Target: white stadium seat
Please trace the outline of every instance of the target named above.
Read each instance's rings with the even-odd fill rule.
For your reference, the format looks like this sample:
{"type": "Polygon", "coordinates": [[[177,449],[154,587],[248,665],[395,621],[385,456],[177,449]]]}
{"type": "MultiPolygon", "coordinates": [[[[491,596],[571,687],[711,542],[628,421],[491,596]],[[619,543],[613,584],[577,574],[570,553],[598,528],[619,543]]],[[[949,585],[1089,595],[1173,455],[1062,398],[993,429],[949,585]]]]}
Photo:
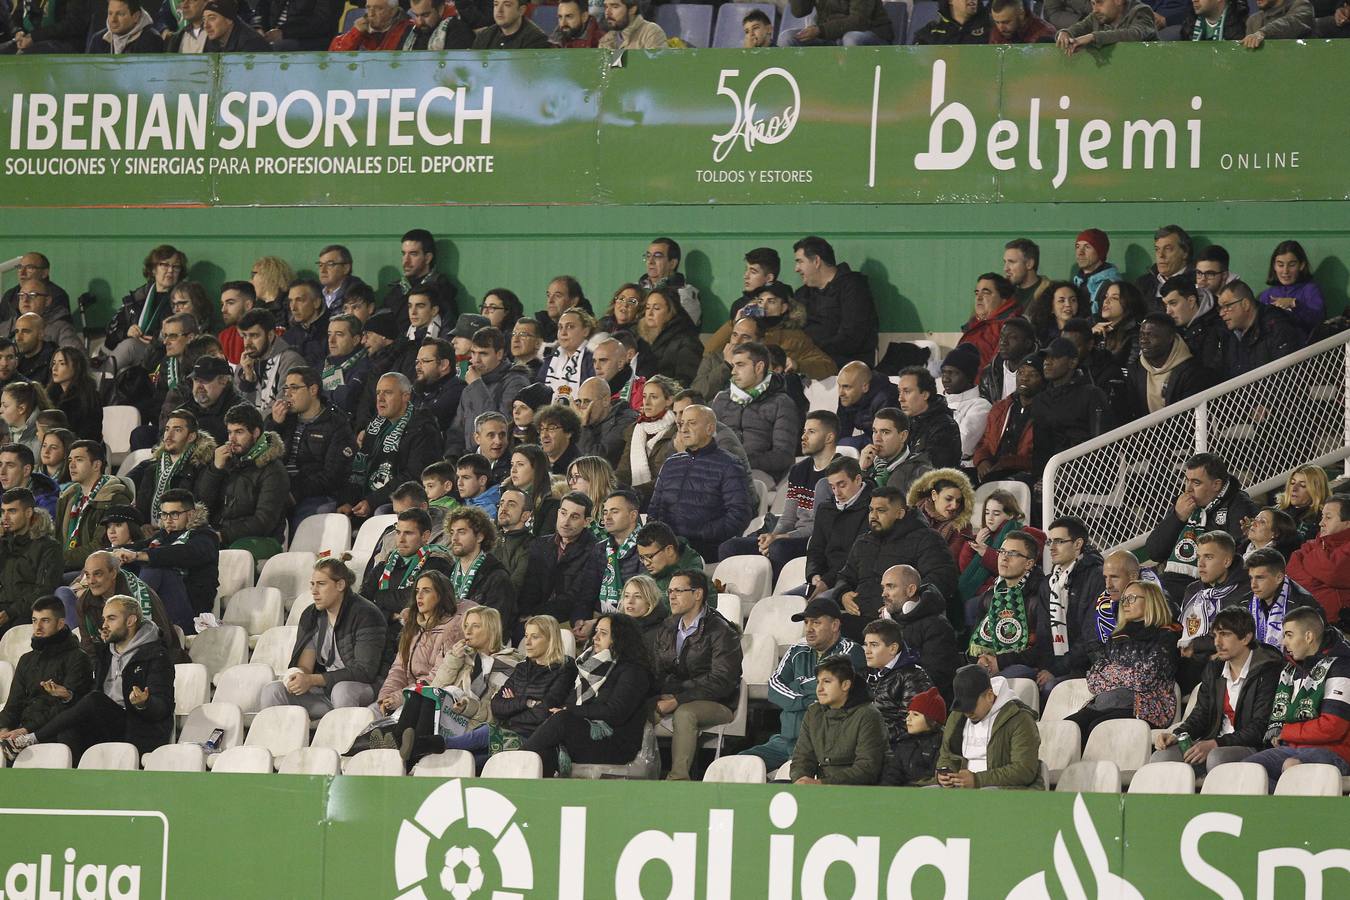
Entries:
{"type": "Polygon", "coordinates": [[[771,635],[761,634],[743,633],[741,639],[743,656],[742,665],[742,678],[747,687],[749,698],[753,700],[767,700],[767,683],[773,674],[777,659],[776,652],[776,643],[771,635]]]}
{"type": "Polygon", "coordinates": [[[398,750],[391,749],[368,749],[358,753],[350,759],[344,769],[344,775],[389,776],[401,776],[405,775],[404,762],[398,750]]]}
{"type": "MultiPolygon", "coordinates": [[[[240,590],[255,586],[255,564],[252,556],[248,551],[235,549],[224,549],[219,552],[218,567],[218,580],[217,601],[226,601],[240,590]]],[[[215,608],[220,609],[219,602],[215,608]]]]}
{"type": "Polygon", "coordinates": [[[257,746],[266,748],[277,761],[306,746],[310,738],[308,714],[301,706],[274,706],[259,710],[249,727],[243,746],[257,746]]]}
{"type": "Polygon", "coordinates": [[[264,686],[276,679],[271,666],[260,663],[248,663],[228,668],[220,674],[213,698],[213,702],[228,702],[237,705],[246,716],[259,710],[260,692],[264,686]]]}
{"type": "Polygon", "coordinates": [[[292,551],[306,551],[316,553],[327,551],[334,556],[339,556],[350,549],[351,541],[351,522],[347,516],[336,513],[310,515],[301,521],[295,535],[291,538],[288,549],[292,551]]]}
{"type": "Polygon", "coordinates": [[[1308,796],[1341,797],[1341,777],[1339,771],[1332,765],[1320,763],[1303,763],[1284,770],[1277,783],[1274,794],[1284,796],[1308,796]]]}
{"type": "Polygon", "coordinates": [[[1082,793],[1088,792],[1103,793],[1119,793],[1121,788],[1121,779],[1119,770],[1113,762],[1081,760],[1068,766],[1061,775],[1055,791],[1082,793]]]}
{"type": "Polygon", "coordinates": [[[768,778],[763,758],[749,755],[735,755],[716,758],[706,770],[702,779],[704,783],[721,783],[764,784],[768,778]]]}
{"type": "Polygon", "coordinates": [[[492,755],[485,764],[480,777],[487,778],[516,779],[539,779],[543,777],[542,759],[535,752],[522,750],[501,751],[492,755]]]}
{"type": "Polygon", "coordinates": [[[237,625],[245,629],[250,647],[255,646],[259,637],[268,629],[282,624],[283,614],[282,595],[278,589],[271,587],[255,587],[242,589],[230,597],[225,607],[222,621],[226,624],[237,625]]]}
{"type": "Polygon", "coordinates": [[[172,772],[206,772],[205,753],[200,746],[188,744],[168,744],[160,747],[142,757],[142,765],[145,771],[172,772]]]}
{"type": "Polygon", "coordinates": [[[271,754],[264,747],[236,746],[224,751],[215,757],[212,769],[213,773],[271,774],[273,766],[271,754]]]}
{"type": "Polygon", "coordinates": [[[72,764],[72,755],[69,747],[65,744],[53,743],[40,743],[29,746],[21,751],[11,766],[17,769],[70,769],[72,764]]]}
{"type": "Polygon", "coordinates": [[[241,710],[235,704],[222,702],[218,703],[212,702],[203,705],[192,711],[178,736],[178,743],[190,743],[203,744],[208,741],[213,731],[218,728],[223,730],[224,734],[217,749],[222,750],[242,744],[243,735],[243,719],[241,710]]]}
{"type": "Polygon", "coordinates": [[[142,463],[152,458],[153,454],[153,448],[144,448],[129,452],[121,461],[116,470],[116,475],[123,477],[127,477],[142,463]]]}
{"type": "Polygon", "coordinates": [[[769,595],[772,578],[772,568],[768,559],[758,554],[730,556],[717,564],[712,577],[722,582],[727,592],[735,593],[741,597],[743,609],[752,608],[761,598],[769,595]]]}
{"type": "Polygon", "coordinates": [[[30,651],[33,628],[32,624],[18,624],[9,628],[0,639],[0,661],[4,661],[16,668],[21,657],[30,651]]]}
{"type": "Polygon", "coordinates": [[[300,748],[278,762],[278,772],[282,774],[311,775],[338,775],[340,766],[340,755],[330,747],[311,747],[300,748]]]}
{"type": "Polygon", "coordinates": [[[0,660],[0,707],[7,701],[11,689],[14,673],[14,666],[6,660],[0,660]]]}
{"type": "Polygon", "coordinates": [[[1039,758],[1046,765],[1049,772],[1048,786],[1054,787],[1065,768],[1081,759],[1081,733],[1077,722],[1062,720],[1048,721],[1043,719],[1037,723],[1040,736],[1039,758]]]}
{"type": "Polygon", "coordinates": [[[314,605],[314,601],[311,593],[307,589],[294,598],[291,602],[288,608],[285,624],[291,626],[297,626],[305,610],[314,605]]]}
{"type": "Polygon", "coordinates": [[[574,659],[576,656],[576,638],[569,628],[560,628],[560,635],[563,646],[564,655],[574,659]]]}
{"type": "Polygon", "coordinates": [[[103,433],[108,452],[110,466],[117,466],[130,451],[130,433],[141,424],[141,414],[135,406],[115,405],[103,407],[103,433]]]}
{"type": "Polygon", "coordinates": [[[1177,761],[1147,763],[1135,773],[1129,787],[1129,794],[1174,794],[1189,795],[1195,792],[1195,772],[1189,763],[1177,761]]]}
{"type": "Polygon", "coordinates": [[[802,622],[794,622],[791,617],[802,612],[807,604],[805,598],[790,595],[765,597],[750,610],[744,630],[748,633],[766,635],[775,641],[775,661],[782,655],[780,651],[802,639],[803,627],[802,622]]]}
{"type": "Polygon", "coordinates": [[[235,625],[221,625],[216,627],[206,629],[197,635],[189,649],[189,655],[193,662],[204,664],[213,684],[219,673],[228,668],[248,661],[248,644],[247,633],[242,627],[235,625]]]}
{"type": "Polygon", "coordinates": [[[474,777],[476,773],[476,764],[472,753],[464,750],[448,750],[441,753],[433,754],[422,758],[414,767],[412,775],[420,777],[455,778],[474,777]]]}
{"type": "Polygon", "coordinates": [[[1086,679],[1080,678],[1061,681],[1054,687],[1046,701],[1041,717],[1042,721],[1050,721],[1061,720],[1077,712],[1091,699],[1092,695],[1087,686],[1086,679]]]}
{"type": "Polygon", "coordinates": [[[104,742],[89,747],[81,757],[78,768],[84,770],[135,771],[139,770],[139,753],[135,745],[124,742],[104,742]]]}
{"type": "Polygon", "coordinates": [[[1242,795],[1263,796],[1268,793],[1268,776],[1265,769],[1257,763],[1241,762],[1233,762],[1219,765],[1207,772],[1200,793],[1204,795],[1242,795]]]}
{"type": "Polygon", "coordinates": [[[258,578],[257,587],[277,587],[282,598],[295,598],[301,591],[308,590],[313,567],[317,559],[316,553],[305,551],[279,553],[266,560],[258,578]]]}
{"type": "Polygon", "coordinates": [[[272,668],[275,677],[279,678],[289,669],[294,645],[297,639],[298,627],[294,625],[284,625],[268,629],[259,639],[253,650],[250,662],[265,664],[272,668]]]}
{"type": "Polygon", "coordinates": [[[783,566],[773,589],[775,595],[783,595],[792,590],[805,584],[806,580],[805,574],[806,570],[807,558],[803,556],[791,560],[783,566]]]}
{"type": "Polygon", "coordinates": [[[210,674],[206,666],[200,663],[180,663],[175,665],[174,691],[175,695],[175,712],[181,723],[192,710],[202,705],[210,699],[210,674]]]}
{"type": "Polygon", "coordinates": [[[716,599],[715,607],[718,613],[730,622],[739,626],[743,623],[741,599],[736,593],[718,593],[716,599]]]}
{"type": "Polygon", "coordinates": [[[358,735],[374,721],[374,714],[367,707],[344,707],[331,710],[320,719],[311,741],[311,747],[328,747],[341,754],[346,753],[358,735]]]}
{"type": "MultiPolygon", "coordinates": [[[[397,516],[393,514],[371,516],[363,523],[352,545],[352,552],[354,560],[358,555],[367,559],[371,557],[378,546],[379,540],[385,530],[397,521],[397,516]]],[[[358,570],[357,575],[361,574],[358,570]]]]}
{"type": "Polygon", "coordinates": [[[1017,699],[1035,712],[1040,713],[1040,689],[1035,679],[1025,678],[1011,678],[1006,680],[1009,686],[1014,692],[1017,699]]]}
{"type": "Polygon", "coordinates": [[[1094,727],[1088,738],[1083,754],[1083,761],[1111,761],[1117,766],[1124,784],[1128,785],[1135,772],[1148,762],[1152,749],[1150,741],[1150,728],[1147,722],[1136,719],[1115,719],[1101,722],[1094,727]]]}

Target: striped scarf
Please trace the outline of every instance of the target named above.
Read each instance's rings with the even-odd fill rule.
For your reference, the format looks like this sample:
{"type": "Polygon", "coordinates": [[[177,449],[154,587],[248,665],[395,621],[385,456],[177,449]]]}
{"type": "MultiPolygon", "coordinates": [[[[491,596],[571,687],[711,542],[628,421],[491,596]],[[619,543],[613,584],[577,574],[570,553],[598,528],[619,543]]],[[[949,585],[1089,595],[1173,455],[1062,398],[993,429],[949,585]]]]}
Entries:
{"type": "Polygon", "coordinates": [[[989,610],[972,636],[968,651],[970,656],[977,656],[987,653],[998,654],[1025,650],[1030,645],[1031,633],[1027,606],[1023,593],[1025,576],[1016,585],[1008,585],[1001,576],[995,583],[989,610]]]}
{"type": "Polygon", "coordinates": [[[593,647],[584,651],[576,661],[578,675],[574,685],[572,706],[579,706],[596,697],[615,664],[611,652],[607,650],[595,652],[593,647]]]}
{"type": "Polygon", "coordinates": [[[79,488],[81,495],[67,512],[68,523],[66,536],[68,549],[74,549],[78,544],[78,533],[84,514],[95,495],[111,480],[111,476],[103,475],[89,491],[79,488]]]}
{"type": "Polygon", "coordinates": [[[613,540],[606,535],[605,539],[607,552],[606,559],[606,566],[599,596],[602,612],[617,612],[622,586],[620,562],[636,546],[638,530],[634,530],[622,544],[616,545],[613,540]]]}

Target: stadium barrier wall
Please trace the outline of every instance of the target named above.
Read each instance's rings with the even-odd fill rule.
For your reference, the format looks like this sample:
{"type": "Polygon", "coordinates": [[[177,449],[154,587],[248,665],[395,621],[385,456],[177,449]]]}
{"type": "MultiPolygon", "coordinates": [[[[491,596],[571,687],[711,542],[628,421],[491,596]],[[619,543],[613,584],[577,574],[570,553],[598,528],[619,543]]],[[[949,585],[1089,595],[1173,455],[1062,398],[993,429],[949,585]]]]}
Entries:
{"type": "Polygon", "coordinates": [[[6,806],[0,810],[0,878],[6,900],[73,898],[395,897],[401,900],[558,898],[562,900],[651,897],[778,900],[853,897],[1039,900],[1055,897],[1218,897],[1229,900],[1350,895],[1350,848],[1344,799],[977,792],[619,782],[437,780],[418,778],[250,776],[19,770],[0,773],[6,806]]]}

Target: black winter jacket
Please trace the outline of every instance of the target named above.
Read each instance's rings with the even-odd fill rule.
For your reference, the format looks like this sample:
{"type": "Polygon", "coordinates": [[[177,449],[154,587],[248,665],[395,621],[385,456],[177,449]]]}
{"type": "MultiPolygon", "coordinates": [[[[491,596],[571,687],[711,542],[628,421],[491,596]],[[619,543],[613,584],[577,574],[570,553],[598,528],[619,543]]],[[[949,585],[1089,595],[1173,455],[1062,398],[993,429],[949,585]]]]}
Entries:
{"type": "Polygon", "coordinates": [[[747,473],[739,461],[713,442],[693,452],[677,452],[668,458],[658,474],[649,511],[649,520],[665,521],[678,536],[685,537],[705,559],[715,559],[720,542],[741,535],[753,516],[747,473]]]}
{"type": "Polygon", "coordinates": [[[629,433],[639,417],[636,410],[626,403],[617,402],[612,404],[607,416],[597,423],[583,427],[577,439],[576,447],[581,455],[596,455],[605,458],[614,466],[618,465],[629,433]]]}
{"type": "Polygon", "coordinates": [[[31,638],[32,650],[21,657],[16,667],[8,698],[0,715],[0,731],[22,727],[33,733],[69,704],[54,698],[41,687],[42,682],[51,681],[68,689],[72,693],[71,704],[90,691],[93,683],[90,657],[80,648],[79,641],[67,627],[49,638],[31,638]]]}
{"type": "Polygon", "coordinates": [[[942,732],[941,728],[918,735],[907,735],[893,748],[882,775],[881,784],[891,786],[909,786],[931,781],[934,777],[937,758],[941,749],[942,732]]]}
{"type": "Polygon", "coordinates": [[[924,453],[936,468],[959,468],[962,456],[962,446],[960,430],[944,396],[930,395],[926,412],[910,418],[910,428],[907,446],[911,453],[924,453]]]}
{"type": "Polygon", "coordinates": [[[423,469],[441,459],[441,434],[434,417],[429,413],[414,408],[412,417],[397,446],[392,453],[385,451],[382,439],[368,434],[365,439],[368,445],[364,449],[369,453],[368,473],[376,473],[385,462],[390,463],[391,473],[387,479],[369,479],[365,486],[349,486],[349,490],[354,487],[357,500],[364,499],[373,510],[388,502],[391,494],[397,487],[407,481],[420,482],[423,469]]]}
{"type": "Polygon", "coordinates": [[[898,390],[887,376],[874,372],[867,391],[854,406],[846,406],[841,402],[836,410],[839,420],[838,444],[852,446],[860,450],[872,442],[872,426],[875,413],[883,408],[898,407],[898,390]]]}
{"type": "Polygon", "coordinates": [[[290,483],[282,458],[285,448],[280,436],[273,432],[267,432],[272,444],[253,460],[233,456],[223,470],[208,464],[199,479],[200,497],[211,510],[223,544],[227,547],[242,538],[282,538],[290,483]]]}
{"type": "Polygon", "coordinates": [[[1235,338],[1221,319],[1216,306],[1211,305],[1210,309],[1198,315],[1187,325],[1181,329],[1181,335],[1194,357],[1203,368],[1217,374],[1224,372],[1226,353],[1224,344],[1235,338]]]}
{"type": "Polygon", "coordinates": [[[931,584],[923,584],[919,589],[916,606],[909,612],[892,612],[892,618],[901,626],[905,646],[918,652],[918,661],[946,701],[950,704],[952,697],[952,684],[956,670],[966,662],[964,655],[958,647],[955,631],[946,614],[947,604],[940,591],[931,584]]]}
{"type": "Polygon", "coordinates": [[[1029,409],[1034,429],[1033,447],[1034,471],[1039,477],[1049,459],[1056,454],[1102,433],[1110,427],[1109,401],[1103,390],[1093,385],[1081,371],[1075,371],[1066,384],[1058,385],[1050,384],[1033,399],[1029,409]]]}
{"type": "Polygon", "coordinates": [[[870,365],[874,365],[877,345],[878,317],[875,303],[866,276],[851,270],[847,263],[839,263],[834,279],[822,288],[800,287],[794,298],[807,309],[807,321],[804,329],[809,337],[841,367],[851,361],[858,360],[870,365]]]}
{"type": "Polygon", "coordinates": [[[712,701],[734,709],[737,704],[742,673],[742,654],[740,629],[722,616],[713,608],[705,606],[700,624],[685,640],[678,655],[676,651],[677,629],[682,625],[682,617],[671,615],[662,625],[655,639],[655,659],[658,671],[658,693],[673,695],[678,702],[712,701]]]}
{"type": "Polygon", "coordinates": [[[891,667],[883,670],[868,668],[866,672],[866,682],[873,704],[881,714],[886,727],[889,745],[893,750],[906,734],[906,720],[909,703],[915,696],[934,686],[930,677],[918,663],[919,654],[913,649],[907,647],[902,649],[901,655],[891,667]]]}
{"type": "Polygon", "coordinates": [[[565,745],[575,763],[629,763],[639,752],[655,686],[650,672],[636,663],[621,660],[615,664],[595,697],[579,705],[570,705],[560,714],[568,717],[565,745]],[[603,721],[613,729],[613,734],[600,740],[592,739],[591,721],[603,721]]]}
{"type": "MultiPolygon", "coordinates": [[[[121,301],[121,305],[107,325],[105,331],[105,350],[112,350],[123,340],[127,338],[128,329],[134,325],[138,325],[148,298],[154,294],[154,304],[151,316],[143,333],[157,337],[162,320],[171,313],[170,295],[154,293],[155,282],[147,282],[127,294],[121,301]]],[[[44,40],[35,33],[34,40],[44,40]]]]}
{"type": "Polygon", "coordinates": [[[1282,309],[1258,302],[1256,319],[1251,327],[1240,337],[1232,331],[1224,345],[1225,361],[1222,371],[1226,378],[1234,378],[1288,355],[1303,347],[1306,342],[1305,336],[1291,315],[1282,309]]]}
{"type": "Polygon", "coordinates": [[[959,23],[952,17],[950,0],[944,0],[939,6],[939,17],[922,28],[914,35],[913,43],[917,45],[984,45],[989,43],[992,27],[988,5],[981,5],[975,14],[963,24],[959,23]]]}
{"type": "Polygon", "coordinates": [[[827,492],[823,501],[817,493],[817,506],[811,534],[807,549],[806,581],[809,585],[817,574],[831,587],[849,557],[850,552],[859,536],[867,531],[869,506],[873,487],[865,481],[860,494],[848,508],[841,512],[833,495],[827,492]]]}
{"type": "Polygon", "coordinates": [[[491,709],[494,720],[500,725],[526,738],[548,718],[550,709],[564,707],[571,695],[577,674],[575,661],[565,656],[562,662],[545,667],[528,658],[516,665],[500,690],[491,699],[491,709]],[[527,703],[531,700],[539,701],[533,707],[527,703]],[[502,696],[509,692],[510,698],[502,696]]]}
{"type": "Polygon", "coordinates": [[[651,342],[650,350],[639,354],[637,374],[645,378],[659,373],[673,378],[683,385],[691,384],[697,374],[703,353],[703,346],[697,327],[682,309],[675,316],[651,342]]]}
{"type": "Polygon", "coordinates": [[[1247,677],[1240,690],[1234,710],[1234,731],[1222,736],[1218,734],[1223,718],[1223,710],[1227,688],[1224,672],[1227,662],[1212,658],[1206,663],[1200,682],[1196,703],[1188,716],[1172,729],[1173,733],[1187,733],[1194,741],[1215,740],[1219,747],[1240,746],[1262,749],[1265,744],[1264,736],[1269,724],[1275,689],[1284,665],[1284,658],[1274,648],[1258,643],[1253,650],[1247,677]]]}
{"type": "Polygon", "coordinates": [[[272,51],[272,46],[264,39],[246,22],[241,17],[236,17],[231,31],[222,42],[208,38],[205,44],[205,52],[209,53],[226,52],[245,52],[249,53],[268,52],[272,51]]]}
{"type": "Polygon", "coordinates": [[[462,395],[466,388],[465,382],[455,374],[451,374],[428,386],[419,381],[415,382],[412,397],[414,405],[418,410],[430,413],[436,420],[438,429],[444,432],[450,427],[458,409],[462,395]]]}
{"type": "MultiPolygon", "coordinates": [[[[342,669],[326,670],[316,662],[315,673],[323,675],[325,689],[329,692],[336,684],[348,681],[371,684],[378,689],[384,678],[384,673],[379,671],[382,651],[386,642],[386,618],[375,605],[358,594],[350,593],[344,601],[333,626],[336,647],[343,664],[342,669]]],[[[320,616],[327,617],[327,613],[311,605],[301,615],[290,666],[297,667],[303,653],[316,638],[320,616]]]]}
{"type": "Polygon", "coordinates": [[[219,586],[218,566],[220,547],[219,536],[207,525],[205,509],[199,505],[193,516],[193,523],[186,533],[187,537],[182,543],[178,542],[185,532],[160,532],[150,539],[132,545],[132,549],[145,552],[148,557],[148,566],[178,570],[182,573],[188,597],[194,611],[200,613],[212,611],[219,586]]]}
{"type": "Polygon", "coordinates": [[[510,572],[494,554],[488,553],[468,589],[466,599],[476,605],[491,607],[500,613],[504,630],[510,631],[516,621],[518,591],[512,580],[510,572]]]}
{"type": "Polygon", "coordinates": [[[29,527],[23,532],[6,533],[0,539],[0,609],[8,614],[7,624],[0,628],[0,634],[12,627],[30,623],[33,604],[38,598],[51,593],[60,585],[63,568],[63,556],[61,548],[54,536],[54,528],[51,516],[43,509],[33,508],[29,527]]]}
{"type": "Polygon", "coordinates": [[[561,623],[589,620],[596,611],[600,586],[603,578],[603,561],[594,551],[597,541],[589,529],[585,529],[567,547],[559,560],[557,549],[557,538],[553,533],[536,537],[530,547],[525,582],[520,594],[518,615],[523,616],[550,614],[561,623]]]}
{"type": "MultiPolygon", "coordinates": [[[[216,442],[204,427],[198,434],[198,439],[185,450],[186,459],[180,460],[180,464],[169,480],[166,489],[183,488],[192,491],[197,500],[205,500],[203,493],[203,473],[212,466],[216,442]]],[[[137,466],[129,476],[136,486],[135,495],[135,505],[145,522],[158,520],[158,511],[150,509],[158,476],[158,465],[164,454],[161,444],[154,449],[151,459],[137,466]]]]}
{"type": "Polygon", "coordinates": [[[286,446],[283,460],[290,482],[290,497],[296,502],[313,497],[340,498],[348,483],[356,448],[355,436],[348,417],[331,404],[325,404],[317,417],[308,422],[301,422],[297,414],[291,413],[277,428],[286,446]]]}
{"type": "Polygon", "coordinates": [[[952,554],[941,536],[926,525],[922,516],[911,510],[885,534],[879,535],[870,531],[862,534],[852,548],[830,593],[837,598],[847,591],[857,591],[856,602],[862,613],[857,616],[845,614],[842,621],[844,635],[852,640],[861,640],[862,629],[877,617],[884,603],[881,591],[881,580],[885,571],[893,565],[908,564],[917,569],[924,581],[932,583],[945,597],[955,596],[958,574],[952,554]]]}
{"type": "Polygon", "coordinates": [[[1105,647],[1099,640],[1096,628],[1096,601],[1105,590],[1102,554],[1094,547],[1086,544],[1068,579],[1067,630],[1068,649],[1064,655],[1054,656],[1048,670],[1060,677],[1084,677],[1092,664],[1104,651],[1105,647]]]}
{"type": "MultiPolygon", "coordinates": [[[[125,741],[135,745],[142,755],[170,741],[174,721],[175,699],[174,689],[175,673],[174,664],[163,642],[157,638],[132,649],[130,658],[123,667],[121,681],[126,719],[125,741]],[[138,709],[130,701],[130,693],[134,686],[148,691],[149,696],[143,708],[138,709]]],[[[111,646],[100,642],[95,649],[93,690],[101,691],[111,668],[111,646]]]]}
{"type": "MultiPolygon", "coordinates": [[[[1174,508],[1169,508],[1147,538],[1144,548],[1149,558],[1159,565],[1159,573],[1169,597],[1176,600],[1196,577],[1193,571],[1170,571],[1168,562],[1187,523],[1178,517],[1174,508]]],[[[1241,525],[1242,519],[1255,516],[1259,510],[1235,478],[1231,478],[1220,495],[1206,512],[1199,531],[1222,530],[1228,532],[1240,547],[1245,539],[1241,525]]]]}

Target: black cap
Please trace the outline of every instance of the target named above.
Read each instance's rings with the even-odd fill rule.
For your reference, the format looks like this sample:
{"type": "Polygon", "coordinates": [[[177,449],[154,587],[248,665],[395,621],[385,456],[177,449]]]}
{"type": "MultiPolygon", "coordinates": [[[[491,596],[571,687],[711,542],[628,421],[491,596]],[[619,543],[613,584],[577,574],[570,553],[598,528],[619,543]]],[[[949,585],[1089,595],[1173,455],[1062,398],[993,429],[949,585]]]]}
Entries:
{"type": "Polygon", "coordinates": [[[209,381],[222,376],[228,376],[233,373],[228,362],[224,359],[212,356],[203,356],[198,359],[192,368],[192,378],[196,380],[209,381]]]}
{"type": "Polygon", "coordinates": [[[490,326],[491,321],[482,315],[465,313],[460,315],[452,332],[451,336],[467,339],[472,339],[475,333],[481,328],[490,326]]]}
{"type": "Polygon", "coordinates": [[[1044,360],[1042,352],[1038,352],[1027,355],[1020,361],[1018,367],[1031,367],[1043,375],[1044,371],[1044,360]]]}
{"type": "Polygon", "coordinates": [[[991,688],[990,676],[984,668],[971,664],[958,669],[954,676],[952,709],[968,715],[973,712],[981,696],[991,688]]]}
{"type": "Polygon", "coordinates": [[[382,336],[390,340],[396,340],[402,335],[394,314],[391,310],[383,309],[372,314],[365,324],[364,331],[368,333],[374,333],[382,336]]]}
{"type": "Polygon", "coordinates": [[[791,620],[795,622],[801,622],[809,618],[814,618],[822,616],[830,616],[837,619],[841,619],[843,614],[838,604],[832,599],[824,597],[819,597],[810,601],[802,612],[792,616],[791,620]]]}
{"type": "Polygon", "coordinates": [[[764,284],[753,292],[756,298],[767,292],[773,295],[784,302],[790,302],[793,297],[793,292],[790,286],[780,281],[775,281],[764,284]]]}
{"type": "Polygon", "coordinates": [[[1047,357],[1065,358],[1076,359],[1078,356],[1078,347],[1070,340],[1062,336],[1051,341],[1045,349],[1044,354],[1047,357]]]}
{"type": "Polygon", "coordinates": [[[125,522],[139,525],[144,524],[139,510],[131,505],[114,505],[105,511],[100,521],[104,524],[125,522]]]}

